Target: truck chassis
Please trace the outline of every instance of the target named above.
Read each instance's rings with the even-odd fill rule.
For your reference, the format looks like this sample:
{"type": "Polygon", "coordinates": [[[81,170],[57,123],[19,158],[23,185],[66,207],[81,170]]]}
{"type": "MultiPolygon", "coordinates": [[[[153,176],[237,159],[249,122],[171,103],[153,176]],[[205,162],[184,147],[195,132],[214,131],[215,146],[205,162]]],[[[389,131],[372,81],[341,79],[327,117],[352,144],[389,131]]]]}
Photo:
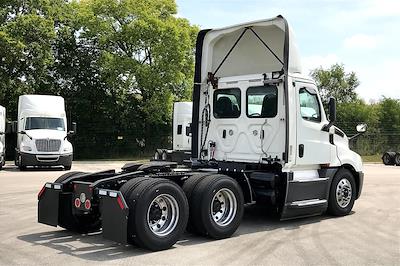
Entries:
{"type": "MultiPolygon", "coordinates": [[[[291,174],[281,172],[280,164],[258,165],[247,165],[220,163],[212,165],[197,164],[190,168],[180,167],[174,162],[153,162],[144,164],[138,163],[130,163],[123,166],[121,172],[110,170],[92,173],[70,172],[61,176],[53,183],[46,183],[38,194],[38,222],[53,226],[59,226],[69,230],[84,233],[102,229],[103,237],[121,243],[129,243],[154,251],[166,249],[175,244],[186,229],[197,234],[216,239],[229,237],[235,232],[241,221],[245,204],[258,203],[269,207],[284,219],[320,214],[328,210],[331,214],[346,215],[328,207],[329,191],[327,184],[340,177],[340,169],[332,168],[319,171],[321,181],[310,190],[300,183],[295,186],[289,186],[291,174]],[[306,192],[305,198],[310,198],[310,191],[321,200],[314,202],[307,200],[290,203],[290,195],[306,192]]],[[[350,189],[356,190],[349,202],[350,210],[355,199],[360,193],[361,185],[353,180],[350,189]]]]}

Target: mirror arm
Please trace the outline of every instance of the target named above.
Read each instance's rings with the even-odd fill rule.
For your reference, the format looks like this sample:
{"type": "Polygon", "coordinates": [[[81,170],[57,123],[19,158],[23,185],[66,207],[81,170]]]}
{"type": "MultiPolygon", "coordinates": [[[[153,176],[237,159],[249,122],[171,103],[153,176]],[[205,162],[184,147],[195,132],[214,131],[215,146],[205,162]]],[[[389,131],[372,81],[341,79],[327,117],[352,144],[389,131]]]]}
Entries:
{"type": "Polygon", "coordinates": [[[26,136],[32,140],[34,139],[25,132],[17,132],[20,134],[26,135],[26,136]]]}
{"type": "Polygon", "coordinates": [[[364,134],[366,132],[362,132],[358,133],[348,138],[349,140],[350,141],[355,139],[364,134]]]}
{"type": "Polygon", "coordinates": [[[330,122],[322,127],[322,131],[330,132],[329,131],[329,130],[334,124],[334,122],[330,121],[330,122]]]}

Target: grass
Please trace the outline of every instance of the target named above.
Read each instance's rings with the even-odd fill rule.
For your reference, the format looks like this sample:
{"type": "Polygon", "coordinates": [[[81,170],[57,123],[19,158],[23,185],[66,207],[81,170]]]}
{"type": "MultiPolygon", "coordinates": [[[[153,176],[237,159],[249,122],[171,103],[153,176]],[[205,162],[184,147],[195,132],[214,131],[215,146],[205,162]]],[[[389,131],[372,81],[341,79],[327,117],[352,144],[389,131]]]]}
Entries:
{"type": "Polygon", "coordinates": [[[381,154],[378,154],[374,155],[362,156],[362,157],[363,162],[380,162],[378,163],[382,162],[381,156],[382,156],[381,154]]]}

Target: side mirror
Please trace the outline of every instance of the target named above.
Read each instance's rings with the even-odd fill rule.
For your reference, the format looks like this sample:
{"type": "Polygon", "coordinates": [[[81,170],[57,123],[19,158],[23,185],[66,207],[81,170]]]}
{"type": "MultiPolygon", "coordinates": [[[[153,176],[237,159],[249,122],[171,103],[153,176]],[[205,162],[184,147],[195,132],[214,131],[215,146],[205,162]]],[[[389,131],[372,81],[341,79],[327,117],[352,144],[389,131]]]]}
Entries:
{"type": "Polygon", "coordinates": [[[330,97],[329,100],[328,106],[329,112],[329,119],[330,123],[332,123],[336,122],[336,101],[334,97],[330,97]]]}
{"type": "Polygon", "coordinates": [[[359,133],[365,133],[367,129],[367,124],[358,124],[356,127],[356,131],[359,133]]]}
{"type": "Polygon", "coordinates": [[[76,122],[72,122],[71,125],[71,129],[68,133],[68,135],[75,135],[77,131],[77,126],[76,122]]]}

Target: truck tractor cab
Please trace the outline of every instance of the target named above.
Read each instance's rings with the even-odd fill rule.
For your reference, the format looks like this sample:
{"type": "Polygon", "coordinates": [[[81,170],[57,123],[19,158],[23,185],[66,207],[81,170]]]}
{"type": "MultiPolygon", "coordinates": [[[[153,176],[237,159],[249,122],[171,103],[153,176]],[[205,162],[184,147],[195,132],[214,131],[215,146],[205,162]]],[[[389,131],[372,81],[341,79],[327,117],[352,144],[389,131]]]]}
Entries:
{"type": "MultiPolygon", "coordinates": [[[[322,212],[328,208],[331,183],[337,173],[345,172],[352,175],[351,182],[346,179],[346,186],[358,197],[361,191],[363,177],[361,157],[349,149],[347,136],[338,128],[333,125],[336,119],[334,98],[329,102],[330,120],[326,114],[315,82],[302,74],[300,60],[292,31],[284,18],[280,16],[272,19],[252,22],[214,30],[204,30],[199,33],[197,41],[195,80],[193,95],[193,127],[192,150],[193,161],[200,165],[215,165],[220,173],[229,174],[243,172],[248,182],[252,184],[254,171],[261,171],[265,173],[265,179],[272,173],[278,176],[275,183],[280,183],[285,188],[281,191],[275,190],[267,196],[263,193],[249,192],[252,201],[264,197],[276,202],[283,219],[322,212]]],[[[342,193],[341,188],[337,187],[338,193],[342,193]]]]}
{"type": "Polygon", "coordinates": [[[67,136],[75,133],[75,128],[69,132],[67,130],[67,119],[65,109],[64,99],[60,96],[40,95],[23,95],[19,97],[18,110],[18,118],[17,125],[18,129],[17,144],[15,160],[15,164],[22,170],[26,169],[29,166],[62,166],[67,170],[71,169],[73,149],[72,144],[68,141],[67,136]]]}

